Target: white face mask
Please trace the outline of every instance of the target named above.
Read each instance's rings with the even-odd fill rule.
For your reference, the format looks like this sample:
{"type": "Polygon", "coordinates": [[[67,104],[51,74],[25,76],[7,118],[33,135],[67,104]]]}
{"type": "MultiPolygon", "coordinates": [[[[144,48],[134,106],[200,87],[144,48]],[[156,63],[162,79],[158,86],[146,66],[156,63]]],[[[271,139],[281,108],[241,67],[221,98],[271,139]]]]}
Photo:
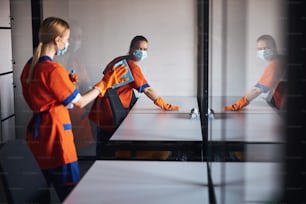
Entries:
{"type": "Polygon", "coordinates": [[[65,46],[63,50],[62,50],[58,48],[56,54],[56,56],[60,56],[64,55],[67,51],[69,46],[69,42],[67,41],[65,44],[65,46]]]}
{"type": "Polygon", "coordinates": [[[263,50],[258,50],[257,53],[257,57],[258,57],[263,60],[266,61],[268,61],[272,59],[273,55],[273,51],[270,49],[261,49],[263,50]]]}
{"type": "Polygon", "coordinates": [[[140,61],[145,59],[146,57],[147,59],[147,51],[143,50],[137,50],[133,52],[133,56],[137,57],[136,58],[136,60],[140,61]]]}

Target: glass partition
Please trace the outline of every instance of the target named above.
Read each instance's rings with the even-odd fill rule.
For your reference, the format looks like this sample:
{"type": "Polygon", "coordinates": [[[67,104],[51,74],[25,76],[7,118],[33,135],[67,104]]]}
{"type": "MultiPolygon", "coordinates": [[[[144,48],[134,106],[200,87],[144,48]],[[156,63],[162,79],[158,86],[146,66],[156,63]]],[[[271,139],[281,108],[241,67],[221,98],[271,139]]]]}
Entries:
{"type": "Polygon", "coordinates": [[[217,203],[227,203],[231,200],[235,203],[248,202],[268,202],[276,199],[281,190],[277,187],[282,182],[280,178],[281,166],[284,150],[285,116],[285,105],[287,80],[286,75],[286,16],[286,8],[285,1],[277,0],[261,0],[257,1],[249,0],[210,0],[209,51],[209,89],[208,106],[213,112],[208,119],[208,153],[212,176],[216,183],[215,194],[217,203]],[[266,172],[257,178],[254,163],[258,164],[259,172],[261,168],[267,168],[266,172]],[[265,182],[269,175],[273,175],[271,182],[265,182]],[[237,180],[232,178],[237,176],[237,180]]]}
{"type": "MultiPolygon", "coordinates": [[[[82,94],[103,77],[102,73],[107,64],[117,56],[127,55],[132,38],[137,35],[144,35],[148,40],[148,58],[139,63],[143,73],[151,86],[155,89],[158,94],[162,96],[196,96],[197,73],[196,58],[196,45],[197,41],[196,36],[197,29],[196,20],[196,0],[159,0],[155,1],[147,0],[99,0],[101,1],[91,0],[86,1],[78,0],[43,0],[43,18],[50,16],[57,16],[69,21],[71,28],[70,44],[67,55],[55,58],[69,70],[74,69],[79,78],[79,89],[82,94]]],[[[88,121],[84,120],[91,106],[91,104],[84,109],[71,111],[76,141],[80,156],[95,156],[95,148],[96,126],[88,121]]],[[[152,101],[152,107],[156,106],[152,101]]]]}
{"type": "MultiPolygon", "coordinates": [[[[285,31],[286,21],[285,2],[281,0],[200,0],[196,1],[182,0],[153,1],[149,0],[106,0],[100,1],[90,0],[86,1],[76,0],[43,0],[43,17],[58,16],[68,20],[71,26],[71,34],[69,55],[56,59],[70,69],[75,69],[80,79],[79,90],[84,92],[101,78],[103,70],[107,63],[115,57],[126,54],[131,38],[139,33],[149,38],[149,58],[141,64],[146,67],[143,71],[152,85],[162,96],[196,96],[200,97],[201,116],[204,121],[203,132],[206,151],[204,157],[207,159],[216,199],[218,203],[226,203],[230,199],[234,204],[246,200],[251,202],[272,200],[277,196],[280,179],[272,172],[278,172],[283,152],[284,115],[286,110],[279,106],[286,83],[286,71],[279,71],[278,67],[285,68],[282,61],[276,62],[277,66],[269,67],[272,60],[286,55],[285,31]],[[254,168],[265,169],[266,174],[258,177],[254,168]],[[206,103],[210,111],[202,109],[207,106],[201,103],[206,103]],[[264,196],[258,198],[256,193],[264,196]],[[266,183],[269,177],[271,182],[266,183]]],[[[95,126],[86,121],[76,126],[76,137],[79,156],[95,156],[95,126]]],[[[77,120],[87,115],[88,109],[73,113],[73,123],[78,124],[77,120]]]]}

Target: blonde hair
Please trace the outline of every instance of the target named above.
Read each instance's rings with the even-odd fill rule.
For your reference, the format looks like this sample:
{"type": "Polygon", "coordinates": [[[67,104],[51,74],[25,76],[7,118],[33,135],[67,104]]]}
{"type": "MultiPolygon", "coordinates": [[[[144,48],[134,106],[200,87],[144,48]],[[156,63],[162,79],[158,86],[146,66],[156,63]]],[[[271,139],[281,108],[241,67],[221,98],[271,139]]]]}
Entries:
{"type": "Polygon", "coordinates": [[[54,17],[47,17],[42,23],[40,27],[38,37],[39,39],[39,43],[37,47],[34,52],[32,61],[27,80],[27,83],[30,83],[32,81],[34,70],[34,68],[37,63],[39,59],[41,54],[41,50],[43,45],[52,41],[58,36],[62,37],[65,33],[66,31],[70,29],[70,27],[68,23],[64,20],[60,18],[54,17]]]}

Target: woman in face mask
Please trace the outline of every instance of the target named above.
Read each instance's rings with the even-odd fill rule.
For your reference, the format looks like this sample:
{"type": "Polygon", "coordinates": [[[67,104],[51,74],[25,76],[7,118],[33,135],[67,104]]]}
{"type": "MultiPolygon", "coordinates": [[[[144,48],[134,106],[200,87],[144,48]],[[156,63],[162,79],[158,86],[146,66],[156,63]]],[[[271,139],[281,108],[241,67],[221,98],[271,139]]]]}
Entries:
{"type": "MultiPolygon", "coordinates": [[[[115,64],[125,59],[127,62],[134,80],[131,82],[116,88],[116,91],[120,98],[121,102],[124,107],[128,109],[131,107],[133,91],[134,89],[141,93],[143,93],[152,100],[153,103],[161,109],[170,111],[179,109],[179,107],[172,105],[168,103],[160,97],[157,93],[149,84],[142,72],[139,66],[138,62],[144,60],[147,56],[148,40],[143,36],[135,36],[132,40],[130,44],[128,55],[120,56],[112,60],[106,67],[103,72],[103,74],[107,74],[115,64]]],[[[114,132],[117,127],[113,122],[113,118],[111,109],[110,105],[107,101],[106,97],[98,97],[94,102],[94,103],[89,114],[89,119],[94,122],[97,126],[97,139],[96,156],[99,157],[100,156],[104,146],[110,138],[114,132]]]]}
{"type": "Polygon", "coordinates": [[[70,29],[69,24],[62,19],[54,17],[49,17],[44,20],[41,25],[39,31],[39,44],[32,57],[25,65],[20,77],[24,99],[33,113],[33,116],[28,125],[26,135],[26,140],[48,183],[53,185],[61,202],[63,201],[73,187],[80,179],[77,158],[68,107],[83,107],[96,98],[98,95],[103,96],[107,88],[112,86],[118,82],[126,80],[120,78],[127,73],[127,67],[122,66],[120,69],[111,69],[109,75],[105,75],[102,80],[95,85],[83,95],[80,94],[74,83],[77,78],[69,76],[69,72],[60,64],[53,60],[54,57],[63,55],[67,51],[69,43],[70,29]]]}
{"type": "Polygon", "coordinates": [[[234,104],[230,105],[224,107],[224,110],[229,110],[236,111],[240,110],[246,106],[254,99],[262,93],[266,93],[270,91],[272,95],[272,102],[275,107],[279,109],[283,108],[285,103],[285,90],[284,83],[280,84],[281,79],[285,76],[285,70],[283,61],[280,55],[278,55],[276,48],[276,43],[272,36],[268,35],[263,35],[258,38],[256,42],[257,50],[257,54],[258,58],[268,63],[262,75],[256,84],[242,97],[234,104]]]}

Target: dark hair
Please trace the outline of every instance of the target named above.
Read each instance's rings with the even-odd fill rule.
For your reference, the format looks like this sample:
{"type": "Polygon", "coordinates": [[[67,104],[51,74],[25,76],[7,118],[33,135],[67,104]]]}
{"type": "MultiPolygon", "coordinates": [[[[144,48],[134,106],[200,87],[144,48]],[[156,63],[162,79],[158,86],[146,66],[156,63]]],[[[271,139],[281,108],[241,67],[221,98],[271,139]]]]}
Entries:
{"type": "Polygon", "coordinates": [[[138,42],[143,41],[148,42],[148,41],[145,37],[141,35],[136,35],[138,36],[135,36],[132,40],[130,44],[129,51],[130,52],[134,49],[136,48],[138,42]]]}
{"type": "Polygon", "coordinates": [[[257,43],[259,41],[264,41],[268,43],[271,47],[271,48],[275,49],[277,48],[276,43],[274,39],[271,35],[268,35],[264,34],[266,35],[262,35],[257,39],[257,43]]]}

